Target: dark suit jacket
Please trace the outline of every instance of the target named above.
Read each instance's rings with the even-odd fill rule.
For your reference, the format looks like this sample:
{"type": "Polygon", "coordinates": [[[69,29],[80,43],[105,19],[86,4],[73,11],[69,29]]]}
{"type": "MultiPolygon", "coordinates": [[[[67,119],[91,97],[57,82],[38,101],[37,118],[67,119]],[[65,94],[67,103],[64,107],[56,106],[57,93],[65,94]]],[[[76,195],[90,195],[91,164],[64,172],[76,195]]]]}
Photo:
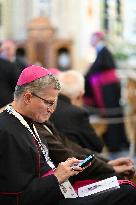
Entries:
{"type": "Polygon", "coordinates": [[[6,60],[0,58],[0,108],[6,105],[12,101],[13,99],[13,95],[14,91],[18,76],[17,73],[17,69],[14,64],[13,64],[6,60]]]}
{"type": "Polygon", "coordinates": [[[51,121],[52,121],[59,132],[64,134],[65,136],[69,137],[69,139],[75,142],[81,146],[97,152],[101,152],[103,146],[101,140],[96,134],[89,122],[89,115],[86,109],[75,106],[71,104],[70,99],[63,95],[60,95],[58,99],[58,102],[57,107],[54,113],[53,113],[51,117],[51,121]]]}
{"type": "Polygon", "coordinates": [[[74,157],[81,159],[85,158],[85,156],[90,154],[93,153],[95,154],[95,157],[96,159],[93,165],[82,172],[78,177],[81,177],[83,174],[83,178],[99,179],[103,179],[114,175],[118,176],[118,178],[124,178],[121,176],[117,175],[111,166],[107,164],[108,160],[107,159],[102,157],[100,154],[96,153],[95,153],[88,149],[84,148],[83,148],[79,145],[73,142],[68,138],[61,135],[60,134],[56,129],[52,123],[48,121],[49,122],[44,123],[44,125],[39,123],[37,123],[35,124],[42,141],[46,139],[48,144],[49,152],[50,157],[56,165],[61,162],[64,161],[69,158],[74,157]],[[49,131],[48,129],[49,127],[49,131]]]}

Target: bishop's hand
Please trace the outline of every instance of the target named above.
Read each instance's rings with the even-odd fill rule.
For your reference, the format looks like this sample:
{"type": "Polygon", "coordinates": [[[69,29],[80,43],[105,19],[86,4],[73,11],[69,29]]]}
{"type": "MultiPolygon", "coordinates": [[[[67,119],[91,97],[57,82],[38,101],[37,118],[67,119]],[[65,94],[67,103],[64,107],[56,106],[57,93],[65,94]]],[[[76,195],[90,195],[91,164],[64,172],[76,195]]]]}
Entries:
{"type": "Polygon", "coordinates": [[[61,162],[56,169],[55,168],[54,174],[57,178],[59,183],[60,184],[67,180],[70,176],[73,176],[84,170],[85,169],[74,165],[77,164],[81,161],[75,158],[70,158],[68,159],[64,162],[61,162]]]}

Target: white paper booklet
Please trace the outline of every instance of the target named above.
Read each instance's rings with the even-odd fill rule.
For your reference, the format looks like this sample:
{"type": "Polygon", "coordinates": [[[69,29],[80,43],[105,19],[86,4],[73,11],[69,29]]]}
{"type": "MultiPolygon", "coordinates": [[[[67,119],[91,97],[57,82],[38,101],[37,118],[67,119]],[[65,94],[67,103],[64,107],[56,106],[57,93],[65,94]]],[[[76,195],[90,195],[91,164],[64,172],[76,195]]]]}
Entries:
{"type": "Polygon", "coordinates": [[[60,186],[61,191],[65,198],[77,198],[78,196],[74,190],[70,182],[69,181],[68,179],[67,181],[63,182],[60,186]]]}
{"type": "Polygon", "coordinates": [[[99,181],[85,186],[78,188],[78,196],[81,197],[82,197],[94,194],[101,193],[106,191],[115,189],[120,188],[118,181],[116,176],[115,176],[108,178],[104,180],[99,181]]]}

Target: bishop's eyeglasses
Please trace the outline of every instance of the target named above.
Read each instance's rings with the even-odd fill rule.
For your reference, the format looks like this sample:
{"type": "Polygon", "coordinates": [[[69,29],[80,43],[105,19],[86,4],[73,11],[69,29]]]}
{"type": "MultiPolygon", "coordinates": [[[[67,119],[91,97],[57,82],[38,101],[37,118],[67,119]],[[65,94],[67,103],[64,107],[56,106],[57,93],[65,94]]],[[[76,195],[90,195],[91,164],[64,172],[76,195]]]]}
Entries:
{"type": "Polygon", "coordinates": [[[56,104],[57,99],[53,100],[55,101],[50,101],[45,99],[34,93],[31,93],[32,95],[42,100],[42,102],[43,100],[45,105],[50,107],[54,106],[55,102],[56,104]]]}

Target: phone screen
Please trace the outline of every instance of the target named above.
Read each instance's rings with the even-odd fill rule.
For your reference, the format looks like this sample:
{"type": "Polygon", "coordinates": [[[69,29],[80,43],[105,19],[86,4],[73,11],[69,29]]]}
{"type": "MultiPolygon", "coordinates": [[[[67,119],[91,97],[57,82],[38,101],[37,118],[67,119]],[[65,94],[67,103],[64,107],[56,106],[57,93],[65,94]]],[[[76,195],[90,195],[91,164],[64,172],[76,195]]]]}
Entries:
{"type": "Polygon", "coordinates": [[[82,161],[76,166],[78,166],[82,167],[82,168],[86,166],[91,162],[95,162],[94,161],[95,158],[93,154],[92,154],[88,156],[82,161]]]}

